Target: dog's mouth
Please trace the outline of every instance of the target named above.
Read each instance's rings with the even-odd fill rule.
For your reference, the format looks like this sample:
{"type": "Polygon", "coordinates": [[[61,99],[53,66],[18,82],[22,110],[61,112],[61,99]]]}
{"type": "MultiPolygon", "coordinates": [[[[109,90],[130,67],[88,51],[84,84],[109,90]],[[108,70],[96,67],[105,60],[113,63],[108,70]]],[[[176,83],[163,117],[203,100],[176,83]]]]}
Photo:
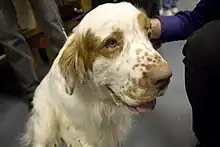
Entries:
{"type": "Polygon", "coordinates": [[[146,102],[140,105],[134,105],[129,107],[131,107],[136,111],[140,113],[144,113],[148,111],[149,110],[153,110],[155,108],[156,102],[156,98],[157,97],[153,98],[153,100],[146,102]]]}
{"type": "Polygon", "coordinates": [[[155,108],[156,102],[156,96],[152,96],[151,101],[149,101],[142,103],[139,105],[129,105],[120,98],[120,96],[118,96],[108,85],[107,87],[111,93],[114,101],[116,104],[117,105],[121,105],[121,104],[128,107],[128,108],[134,112],[143,113],[144,113],[155,108]]]}

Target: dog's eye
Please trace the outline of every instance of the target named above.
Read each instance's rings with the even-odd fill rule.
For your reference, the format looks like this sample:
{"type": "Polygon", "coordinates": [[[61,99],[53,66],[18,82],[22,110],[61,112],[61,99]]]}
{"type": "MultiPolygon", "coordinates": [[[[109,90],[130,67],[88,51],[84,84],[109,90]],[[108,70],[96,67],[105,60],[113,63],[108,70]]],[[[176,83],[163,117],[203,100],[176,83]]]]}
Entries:
{"type": "Polygon", "coordinates": [[[117,46],[118,44],[117,40],[113,38],[111,38],[107,40],[105,46],[108,48],[113,48],[117,46]]]}

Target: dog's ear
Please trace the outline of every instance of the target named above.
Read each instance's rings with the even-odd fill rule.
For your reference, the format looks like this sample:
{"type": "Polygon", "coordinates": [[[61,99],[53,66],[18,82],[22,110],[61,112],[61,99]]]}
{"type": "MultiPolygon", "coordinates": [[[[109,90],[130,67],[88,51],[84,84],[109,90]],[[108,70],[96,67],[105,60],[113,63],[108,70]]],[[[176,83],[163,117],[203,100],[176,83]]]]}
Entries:
{"type": "Polygon", "coordinates": [[[76,36],[75,34],[71,34],[75,36],[70,36],[67,41],[70,41],[69,45],[65,48],[59,60],[59,64],[60,70],[65,79],[66,83],[66,92],[71,95],[73,94],[74,89],[76,81],[77,80],[78,80],[82,83],[86,74],[85,66],[83,57],[82,57],[81,53],[83,49],[81,38],[76,36]]]}
{"type": "Polygon", "coordinates": [[[67,92],[72,95],[76,81],[81,83],[82,84],[89,78],[90,78],[93,66],[93,61],[97,58],[98,54],[98,47],[99,49],[101,43],[101,39],[97,37],[89,30],[84,33],[84,35],[78,33],[77,28],[73,33],[68,39],[67,41],[68,45],[67,46],[64,50],[59,60],[59,64],[61,72],[63,75],[66,81],[67,85],[67,92]]]}

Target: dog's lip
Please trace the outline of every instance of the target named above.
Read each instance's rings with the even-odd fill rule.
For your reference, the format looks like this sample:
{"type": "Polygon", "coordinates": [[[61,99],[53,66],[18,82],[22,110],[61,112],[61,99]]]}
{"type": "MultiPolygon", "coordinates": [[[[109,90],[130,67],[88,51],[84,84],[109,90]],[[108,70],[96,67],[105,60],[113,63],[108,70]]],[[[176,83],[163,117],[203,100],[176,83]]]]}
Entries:
{"type": "Polygon", "coordinates": [[[125,105],[130,109],[134,111],[134,110],[139,113],[144,113],[148,111],[149,110],[151,110],[155,108],[156,102],[156,97],[152,98],[152,100],[150,101],[145,102],[139,105],[129,105],[121,100],[117,94],[107,85],[107,87],[109,90],[113,95],[115,99],[114,100],[117,105],[119,102],[123,104],[124,105],[125,105]]]}

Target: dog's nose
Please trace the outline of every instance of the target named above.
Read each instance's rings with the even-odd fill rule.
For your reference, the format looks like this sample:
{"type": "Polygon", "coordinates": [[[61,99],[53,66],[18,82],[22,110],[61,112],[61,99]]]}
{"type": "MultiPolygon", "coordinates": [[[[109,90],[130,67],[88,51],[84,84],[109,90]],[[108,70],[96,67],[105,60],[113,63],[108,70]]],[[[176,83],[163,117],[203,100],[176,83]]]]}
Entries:
{"type": "Polygon", "coordinates": [[[149,74],[150,76],[152,85],[156,86],[157,88],[161,88],[161,89],[166,87],[167,86],[169,82],[171,77],[172,77],[172,72],[170,68],[167,63],[165,63],[161,65],[150,70],[149,74]]]}

